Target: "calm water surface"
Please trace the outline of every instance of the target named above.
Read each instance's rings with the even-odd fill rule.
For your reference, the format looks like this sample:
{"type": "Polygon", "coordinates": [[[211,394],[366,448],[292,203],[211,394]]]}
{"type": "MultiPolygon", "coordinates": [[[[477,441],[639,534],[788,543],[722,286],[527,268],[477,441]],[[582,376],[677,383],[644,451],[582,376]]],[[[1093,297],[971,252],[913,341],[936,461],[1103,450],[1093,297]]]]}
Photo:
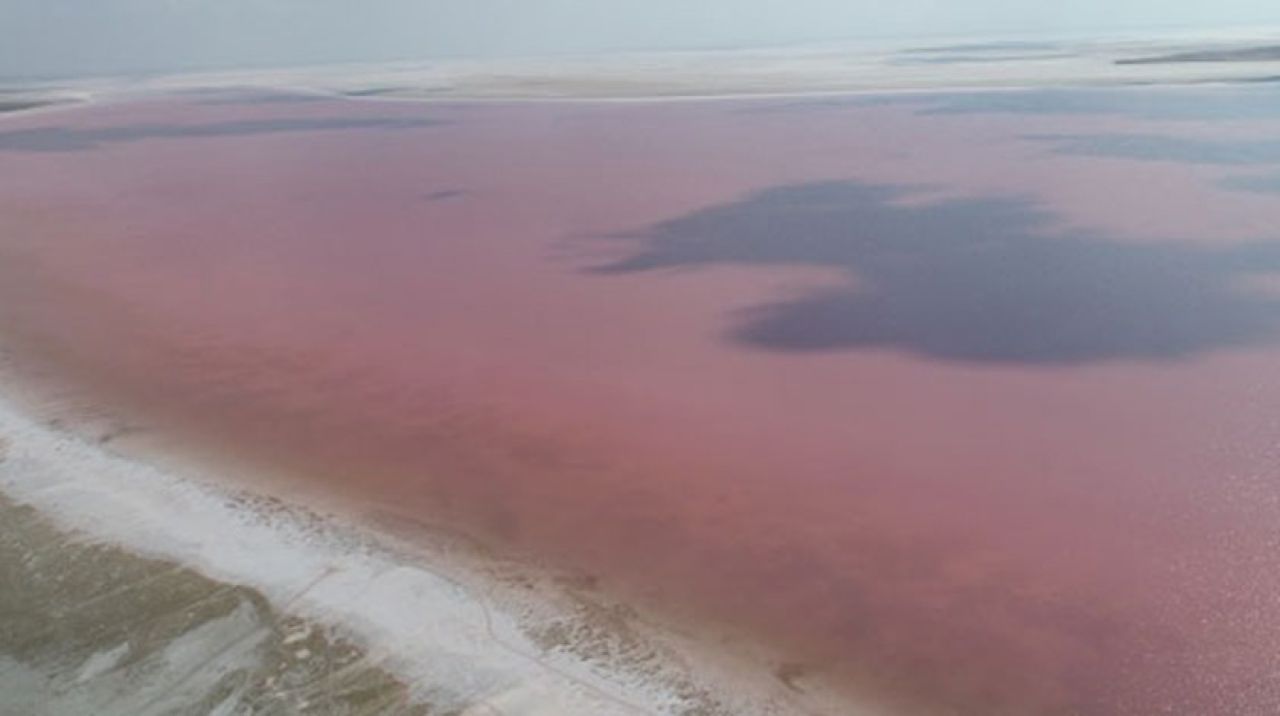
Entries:
{"type": "Polygon", "coordinates": [[[0,128],[0,330],[16,356],[144,416],[176,441],[207,439],[265,458],[369,509],[415,519],[444,520],[601,577],[607,585],[768,637],[796,656],[787,674],[800,689],[810,674],[889,695],[933,714],[1271,714],[1280,712],[1280,185],[1280,101],[1257,87],[932,95],[880,98],[652,103],[423,104],[184,97],[9,117],[0,128]]]}

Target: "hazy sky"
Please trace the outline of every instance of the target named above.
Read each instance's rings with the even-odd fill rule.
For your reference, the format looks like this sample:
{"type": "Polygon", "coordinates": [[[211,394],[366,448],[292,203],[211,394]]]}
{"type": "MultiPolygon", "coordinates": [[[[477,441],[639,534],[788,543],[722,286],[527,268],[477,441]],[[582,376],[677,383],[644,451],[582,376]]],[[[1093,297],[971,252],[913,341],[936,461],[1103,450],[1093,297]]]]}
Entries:
{"type": "Polygon", "coordinates": [[[0,0],[0,76],[86,74],[362,60],[405,59],[461,55],[514,55],[630,49],[713,47],[871,36],[962,34],[1015,34],[1029,32],[1124,29],[1147,26],[1280,24],[1280,0],[743,0],[0,0]]]}

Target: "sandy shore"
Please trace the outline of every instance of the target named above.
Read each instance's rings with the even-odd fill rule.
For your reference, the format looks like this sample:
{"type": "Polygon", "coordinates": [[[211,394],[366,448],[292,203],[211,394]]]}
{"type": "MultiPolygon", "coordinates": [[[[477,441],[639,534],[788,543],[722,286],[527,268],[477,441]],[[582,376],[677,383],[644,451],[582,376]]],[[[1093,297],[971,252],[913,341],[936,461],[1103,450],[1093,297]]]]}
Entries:
{"type": "Polygon", "coordinates": [[[95,713],[120,715],[174,710],[222,713],[245,705],[257,712],[428,714],[428,705],[411,699],[406,684],[385,672],[369,654],[322,625],[281,614],[256,590],[213,580],[175,562],[148,558],[59,529],[37,511],[0,497],[0,569],[5,585],[0,591],[0,691],[4,696],[0,711],[28,716],[95,713]]]}

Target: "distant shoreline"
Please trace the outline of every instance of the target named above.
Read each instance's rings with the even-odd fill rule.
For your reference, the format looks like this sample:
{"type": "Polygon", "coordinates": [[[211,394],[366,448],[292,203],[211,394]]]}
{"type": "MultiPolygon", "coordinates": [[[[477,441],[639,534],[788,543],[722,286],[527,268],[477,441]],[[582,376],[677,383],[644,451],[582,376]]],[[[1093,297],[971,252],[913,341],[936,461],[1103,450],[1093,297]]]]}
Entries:
{"type": "Polygon", "coordinates": [[[0,112],[5,102],[44,104],[51,101],[192,91],[271,90],[378,100],[451,101],[664,101],[884,94],[901,92],[976,91],[1074,86],[1092,87],[1251,82],[1270,80],[1280,74],[1275,38],[1262,30],[1255,36],[1130,40],[1063,40],[1033,43],[1003,42],[956,45],[825,45],[716,51],[636,53],[580,57],[403,62],[187,73],[141,77],[101,78],[55,81],[14,87],[0,95],[0,112]]]}

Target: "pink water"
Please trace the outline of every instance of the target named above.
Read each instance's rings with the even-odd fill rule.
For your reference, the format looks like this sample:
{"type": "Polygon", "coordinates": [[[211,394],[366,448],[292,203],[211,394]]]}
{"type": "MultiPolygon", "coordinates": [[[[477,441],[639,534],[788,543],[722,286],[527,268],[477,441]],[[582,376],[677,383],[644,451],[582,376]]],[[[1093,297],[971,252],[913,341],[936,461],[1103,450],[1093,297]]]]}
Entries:
{"type": "MultiPolygon", "coordinates": [[[[1268,171],[1266,142],[1280,118],[1199,120],[1151,112],[938,112],[931,102],[755,102],[441,104],[323,101],[242,103],[186,97],[10,117],[0,127],[0,325],[8,347],[74,386],[164,423],[172,439],[233,444],[373,510],[460,524],[501,544],[596,574],[618,591],[763,636],[793,654],[802,671],[944,714],[1272,714],[1280,711],[1280,248],[1280,198],[1229,187],[1231,177],[1268,171]]],[[[1236,101],[1187,89],[1185,103],[1236,101]]],[[[1116,93],[1127,108],[1143,90],[1116,93]]]]}

